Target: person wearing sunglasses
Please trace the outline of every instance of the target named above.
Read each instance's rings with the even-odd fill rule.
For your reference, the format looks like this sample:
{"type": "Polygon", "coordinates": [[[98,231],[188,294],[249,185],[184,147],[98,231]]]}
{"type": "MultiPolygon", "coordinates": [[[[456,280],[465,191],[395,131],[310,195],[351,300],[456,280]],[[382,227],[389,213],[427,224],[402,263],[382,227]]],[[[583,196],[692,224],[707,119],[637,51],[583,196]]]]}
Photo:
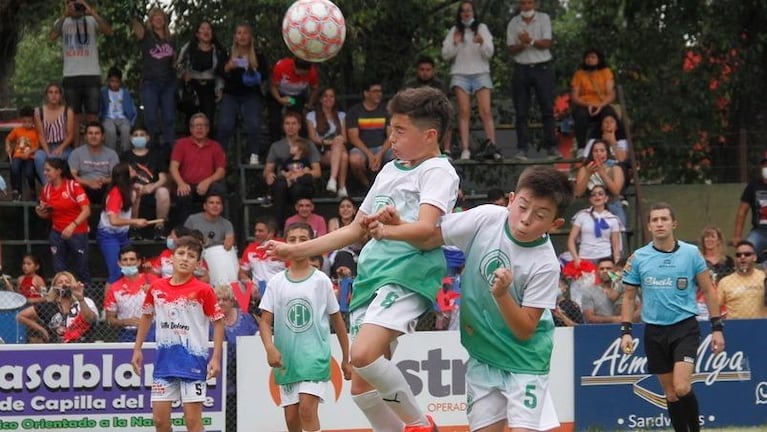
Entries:
{"type": "Polygon", "coordinates": [[[718,287],[720,303],[727,311],[727,319],[767,318],[767,310],[765,284],[765,272],[756,267],[757,256],[754,245],[748,241],[741,241],[736,244],[735,263],[736,271],[720,280],[718,287]]]}
{"type": "Polygon", "coordinates": [[[613,262],[617,262],[621,255],[621,234],[622,224],[618,217],[607,210],[606,205],[609,198],[605,186],[598,185],[593,187],[589,195],[589,201],[591,206],[576,213],[572,219],[572,226],[567,243],[568,250],[572,256],[574,268],[580,268],[581,260],[586,259],[596,264],[601,258],[611,258],[613,262]]]}

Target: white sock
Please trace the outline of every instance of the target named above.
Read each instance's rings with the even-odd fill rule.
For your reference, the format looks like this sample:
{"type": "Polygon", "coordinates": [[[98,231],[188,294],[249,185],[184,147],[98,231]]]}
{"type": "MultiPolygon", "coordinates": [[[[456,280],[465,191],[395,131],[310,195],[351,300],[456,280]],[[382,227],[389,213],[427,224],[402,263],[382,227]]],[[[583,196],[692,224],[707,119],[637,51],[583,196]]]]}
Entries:
{"type": "Polygon", "coordinates": [[[374,432],[401,431],[404,427],[404,423],[400,419],[389,407],[382,399],[377,390],[372,390],[368,392],[356,395],[352,395],[352,399],[367,418],[374,432]]]}
{"type": "Polygon", "coordinates": [[[407,425],[419,425],[428,426],[429,423],[424,414],[418,406],[413,393],[399,369],[389,360],[382,356],[368,365],[355,369],[360,376],[377,389],[382,399],[393,412],[407,425]]]}

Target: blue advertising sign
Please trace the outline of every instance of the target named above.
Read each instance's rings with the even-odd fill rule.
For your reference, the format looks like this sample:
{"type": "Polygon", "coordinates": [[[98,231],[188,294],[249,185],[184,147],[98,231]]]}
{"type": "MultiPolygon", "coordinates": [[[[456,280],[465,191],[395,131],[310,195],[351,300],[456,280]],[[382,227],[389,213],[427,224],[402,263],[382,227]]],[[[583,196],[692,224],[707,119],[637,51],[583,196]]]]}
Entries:
{"type": "MultiPolygon", "coordinates": [[[[583,325],[574,328],[575,425],[577,430],[600,429],[604,430],[667,429],[672,427],[666,408],[665,395],[656,377],[647,373],[647,361],[643,346],[644,325],[634,325],[634,354],[624,354],[620,347],[619,329],[617,325],[583,325]]],[[[763,340],[767,333],[767,320],[727,320],[725,331],[726,351],[714,356],[710,346],[710,327],[707,322],[701,323],[702,338],[692,376],[693,388],[700,405],[700,425],[708,428],[731,426],[755,426],[767,424],[767,344],[763,340]]]]}
{"type": "MultiPolygon", "coordinates": [[[[0,345],[0,430],[55,430],[60,432],[79,431],[154,431],[150,398],[155,355],[154,344],[145,344],[143,351],[144,368],[140,376],[134,373],[131,364],[133,345],[113,343],[86,344],[0,345]]],[[[220,431],[225,429],[225,379],[218,378],[208,382],[206,400],[203,404],[203,422],[207,431],[220,431]]],[[[183,427],[182,411],[175,403],[172,422],[176,428],[183,427]]],[[[226,366],[226,357],[224,352],[222,371],[226,366]]]]}

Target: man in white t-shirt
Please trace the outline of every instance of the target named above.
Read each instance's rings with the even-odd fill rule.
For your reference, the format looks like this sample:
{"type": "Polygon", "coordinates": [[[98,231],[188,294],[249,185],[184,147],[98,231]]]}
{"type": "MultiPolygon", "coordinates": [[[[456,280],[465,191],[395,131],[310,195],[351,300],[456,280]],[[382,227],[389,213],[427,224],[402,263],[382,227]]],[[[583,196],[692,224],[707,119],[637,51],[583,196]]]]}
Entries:
{"type": "Polygon", "coordinates": [[[99,93],[101,77],[97,39],[97,33],[109,36],[114,32],[108,22],[83,0],[64,0],[65,12],[64,16],[56,20],[50,34],[51,40],[62,39],[63,79],[64,98],[73,109],[77,117],[76,124],[80,124],[83,120],[81,115],[84,111],[86,122],[97,121],[99,112],[99,93]]]}

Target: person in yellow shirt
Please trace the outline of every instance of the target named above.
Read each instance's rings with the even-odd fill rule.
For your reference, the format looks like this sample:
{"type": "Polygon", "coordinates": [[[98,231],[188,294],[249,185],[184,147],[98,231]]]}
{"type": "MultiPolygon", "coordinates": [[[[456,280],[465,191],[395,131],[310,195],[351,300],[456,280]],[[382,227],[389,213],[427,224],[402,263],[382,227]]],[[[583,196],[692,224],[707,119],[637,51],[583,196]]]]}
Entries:
{"type": "Polygon", "coordinates": [[[11,165],[11,178],[12,200],[21,200],[22,182],[22,176],[26,178],[29,188],[31,197],[34,197],[35,187],[35,180],[34,157],[35,153],[40,146],[38,133],[34,125],[34,108],[26,106],[20,109],[19,112],[21,119],[21,126],[13,128],[6,138],[5,143],[5,149],[6,153],[9,157],[11,165]]]}
{"type": "Polygon", "coordinates": [[[757,256],[753,244],[747,241],[739,241],[736,246],[736,271],[720,280],[718,286],[720,304],[726,307],[728,319],[767,318],[767,307],[765,303],[765,273],[756,267],[757,256]]]}
{"type": "Polygon", "coordinates": [[[604,55],[597,49],[588,49],[584,52],[582,64],[572,77],[571,84],[571,97],[573,118],[575,123],[575,132],[578,149],[585,149],[590,126],[598,126],[601,122],[602,117],[611,113],[615,118],[619,118],[611,104],[615,102],[614,75],[605,62],[604,55]]]}

